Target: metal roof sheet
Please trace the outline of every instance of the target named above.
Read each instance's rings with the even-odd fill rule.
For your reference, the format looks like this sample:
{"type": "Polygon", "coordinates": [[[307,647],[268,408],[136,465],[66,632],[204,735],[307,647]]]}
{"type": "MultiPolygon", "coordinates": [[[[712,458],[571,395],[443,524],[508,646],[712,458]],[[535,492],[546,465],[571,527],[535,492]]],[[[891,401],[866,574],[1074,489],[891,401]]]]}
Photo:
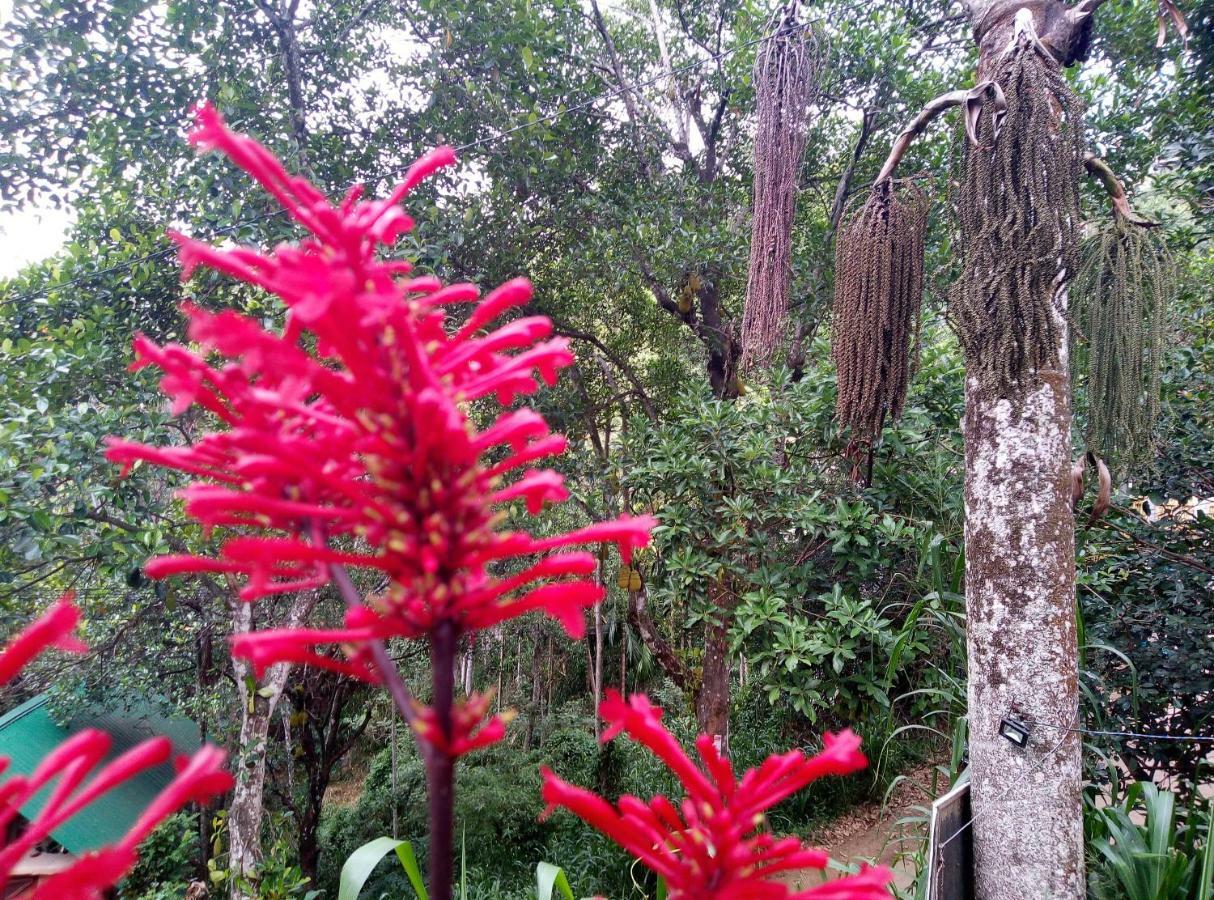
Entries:
{"type": "MultiPolygon", "coordinates": [[[[0,755],[10,758],[10,772],[30,775],[44,756],[69,737],[87,728],[96,728],[108,733],[114,741],[107,762],[149,737],[164,735],[173,742],[175,756],[192,752],[201,744],[197,724],[184,718],[164,716],[149,704],[138,703],[125,710],[93,710],[80,713],[66,723],[59,723],[49,714],[47,694],[33,698],[0,717],[0,755]]],[[[171,764],[164,764],[148,770],[100,797],[52,834],[55,840],[70,852],[78,854],[115,842],[130,828],[140,813],[172,779],[174,770],[171,764]]],[[[49,786],[30,800],[20,811],[28,820],[38,813],[50,792],[49,786]]]]}

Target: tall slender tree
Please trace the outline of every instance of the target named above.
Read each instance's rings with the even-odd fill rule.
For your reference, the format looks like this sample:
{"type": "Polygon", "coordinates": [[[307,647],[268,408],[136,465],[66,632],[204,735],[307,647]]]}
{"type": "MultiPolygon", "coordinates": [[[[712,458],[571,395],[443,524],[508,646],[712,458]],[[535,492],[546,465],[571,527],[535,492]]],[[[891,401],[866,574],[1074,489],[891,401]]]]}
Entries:
{"type": "MultiPolygon", "coordinates": [[[[965,355],[965,520],[969,738],[977,896],[994,900],[1031,897],[1076,898],[1084,896],[1080,739],[1078,733],[1078,667],[1071,471],[1071,390],[1068,362],[1068,284],[1079,266],[1079,180],[1083,173],[1083,109],[1061,71],[1087,57],[1097,0],[1068,5],[1060,0],[974,0],[965,4],[979,54],[978,83],[972,90],[948,93],[929,104],[895,142],[873,189],[878,200],[892,189],[894,172],[911,142],[942,110],[963,106],[967,138],[953,192],[960,270],[949,296],[949,312],[965,355]],[[1047,724],[1022,747],[1000,735],[1006,717],[1047,724]]],[[[859,360],[847,383],[864,387],[845,409],[863,401],[877,418],[897,410],[897,394],[888,395],[889,371],[901,371],[908,351],[906,339],[855,348],[855,334],[836,335],[836,358],[859,360]]],[[[864,252],[877,246],[880,232],[857,227],[877,201],[871,200],[841,236],[839,255],[863,270],[843,273],[847,284],[865,283],[886,308],[905,295],[904,280],[884,278],[882,260],[864,260],[864,252]]]]}

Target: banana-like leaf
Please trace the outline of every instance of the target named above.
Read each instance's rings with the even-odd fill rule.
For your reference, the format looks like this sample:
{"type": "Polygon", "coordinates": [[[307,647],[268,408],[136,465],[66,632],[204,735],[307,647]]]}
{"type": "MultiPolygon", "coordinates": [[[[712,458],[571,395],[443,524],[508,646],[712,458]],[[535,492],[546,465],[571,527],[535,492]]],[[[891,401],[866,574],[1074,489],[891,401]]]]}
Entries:
{"type": "Polygon", "coordinates": [[[575,900],[571,887],[563,870],[558,866],[541,861],[537,866],[536,874],[537,880],[537,892],[538,900],[552,900],[554,889],[559,891],[561,896],[567,900],[575,900]]]}
{"type": "Polygon", "coordinates": [[[338,900],[357,900],[365,883],[381,860],[390,852],[394,851],[419,900],[428,900],[428,896],[411,843],[384,836],[373,840],[356,849],[347,859],[342,868],[339,879],[338,900]]]}

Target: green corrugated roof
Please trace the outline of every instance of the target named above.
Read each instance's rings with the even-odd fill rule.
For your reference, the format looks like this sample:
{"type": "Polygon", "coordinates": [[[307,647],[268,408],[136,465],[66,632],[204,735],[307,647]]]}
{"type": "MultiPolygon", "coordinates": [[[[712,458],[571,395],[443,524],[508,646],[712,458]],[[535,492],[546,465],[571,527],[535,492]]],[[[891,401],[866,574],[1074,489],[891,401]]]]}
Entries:
{"type": "MultiPolygon", "coordinates": [[[[174,756],[191,753],[201,744],[197,724],[184,718],[166,718],[144,703],[122,711],[96,710],[78,715],[64,725],[56,722],[47,709],[48,696],[43,693],[0,717],[0,755],[11,759],[10,772],[28,775],[32,773],[41,759],[71,735],[88,728],[96,728],[111,734],[113,745],[108,761],[151,736],[164,735],[174,744],[174,756]]],[[[144,772],[101,797],[51,834],[55,840],[70,852],[77,854],[112,843],[120,838],[136,820],[139,814],[172,779],[174,770],[171,764],[164,764],[144,772]]],[[[37,814],[50,792],[48,788],[31,799],[20,811],[27,819],[37,814]]]]}

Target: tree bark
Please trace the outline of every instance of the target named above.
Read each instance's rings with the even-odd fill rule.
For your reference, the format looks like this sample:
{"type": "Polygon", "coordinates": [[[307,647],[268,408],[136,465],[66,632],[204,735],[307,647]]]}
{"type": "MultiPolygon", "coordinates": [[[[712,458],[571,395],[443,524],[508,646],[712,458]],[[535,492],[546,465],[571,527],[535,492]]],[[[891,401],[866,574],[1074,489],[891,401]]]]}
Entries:
{"type": "MultiPolygon", "coordinates": [[[[603,679],[604,675],[603,654],[604,650],[603,601],[601,600],[592,607],[594,630],[592,680],[592,687],[594,707],[594,727],[596,739],[600,738],[602,729],[599,713],[603,694],[603,679]]],[[[600,548],[598,563],[598,580],[606,595],[605,548],[600,548]]]]}
{"type": "Polygon", "coordinates": [[[704,648],[700,683],[695,698],[697,725],[700,733],[711,735],[717,740],[719,748],[727,752],[728,747],[732,667],[729,652],[729,622],[731,613],[738,601],[726,582],[719,579],[712,582],[713,605],[719,612],[719,620],[705,625],[704,648]]]}
{"type": "Polygon", "coordinates": [[[298,822],[298,847],[300,870],[315,883],[320,859],[319,828],[324,806],[324,799],[336,766],[350,752],[369,724],[372,712],[369,707],[358,722],[352,725],[345,721],[345,713],[351,701],[370,688],[317,667],[301,671],[298,689],[290,692],[300,711],[306,713],[298,731],[298,744],[302,766],[306,778],[300,803],[292,793],[291,802],[298,822]]]}
{"type": "Polygon", "coordinates": [[[1036,730],[1023,750],[999,735],[1001,718],[1010,714],[1033,721],[1071,726],[1076,722],[1079,698],[1074,582],[1074,530],[1070,499],[1070,408],[1066,367],[1041,374],[1041,384],[1020,401],[988,399],[967,381],[965,425],[966,459],[965,512],[969,743],[977,897],[989,900],[1038,897],[1077,898],[1084,897],[1081,785],[1081,744],[1078,733],[1036,730]]]}
{"type": "MultiPolygon", "coordinates": [[[[227,817],[229,850],[230,894],[232,900],[253,900],[258,867],[262,861],[261,832],[263,823],[268,737],[272,718],[292,667],[284,662],[269,666],[259,686],[249,660],[233,657],[232,664],[236,679],[238,700],[241,706],[239,743],[234,766],[235,785],[227,817]]],[[[292,601],[282,627],[298,627],[313,610],[317,597],[313,591],[297,595],[292,601]]],[[[231,598],[232,634],[248,633],[254,629],[253,605],[231,598]]]]}
{"type": "Polygon", "coordinates": [[[723,622],[706,626],[703,662],[701,681],[696,698],[696,714],[698,730],[701,734],[712,735],[722,749],[727,746],[729,726],[731,668],[729,662],[727,625],[723,622]]]}
{"type": "MultiPolygon", "coordinates": [[[[999,397],[981,389],[976,376],[967,377],[965,419],[965,525],[969,740],[976,897],[982,900],[1078,899],[1084,896],[1080,739],[1074,732],[1034,730],[1023,749],[999,735],[1001,719],[1008,716],[1069,727],[1076,723],[1079,703],[1075,599],[1074,521],[1071,506],[1071,403],[1067,363],[1066,272],[1056,272],[1051,300],[1060,362],[1055,369],[1042,371],[1014,397],[999,397]]],[[[980,51],[979,77],[989,77],[1006,45],[1019,3],[1003,22],[1004,4],[971,4],[980,51]]],[[[1066,9],[1064,3],[1025,3],[1034,12],[1039,35],[1049,34],[1052,46],[1073,47],[1070,37],[1056,31],[1066,9]]]]}
{"type": "MultiPolygon", "coordinates": [[[[233,668],[236,676],[238,701],[242,710],[238,753],[235,763],[235,784],[227,817],[229,852],[230,889],[232,900],[244,900],[252,897],[249,882],[256,877],[256,871],[262,860],[261,835],[265,793],[267,739],[277,697],[268,698],[259,696],[250,663],[233,657],[233,668]]],[[[251,630],[251,606],[237,601],[233,616],[233,633],[245,633],[251,630]]]]}

